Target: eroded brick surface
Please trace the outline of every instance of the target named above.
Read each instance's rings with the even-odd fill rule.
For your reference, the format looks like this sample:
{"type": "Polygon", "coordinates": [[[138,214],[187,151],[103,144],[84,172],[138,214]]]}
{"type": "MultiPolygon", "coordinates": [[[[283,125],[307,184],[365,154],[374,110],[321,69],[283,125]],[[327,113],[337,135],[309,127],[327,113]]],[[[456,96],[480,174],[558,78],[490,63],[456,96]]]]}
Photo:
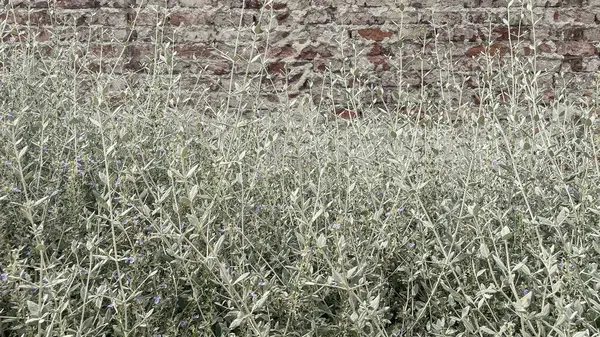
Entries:
{"type": "MultiPolygon", "coordinates": [[[[450,82],[468,78],[486,69],[480,57],[494,56],[493,66],[499,69],[512,54],[521,57],[538,56],[539,84],[548,95],[546,102],[563,89],[568,91],[593,92],[595,74],[600,70],[600,56],[596,46],[600,41],[600,0],[534,0],[531,14],[515,4],[508,14],[505,0],[463,0],[459,1],[417,0],[404,1],[404,9],[395,0],[273,0],[202,0],[2,0],[3,9],[0,13],[0,22],[6,23],[0,35],[1,44],[14,44],[15,49],[33,39],[43,45],[46,52],[78,42],[91,44],[81,57],[90,57],[89,71],[102,71],[110,65],[117,66],[115,71],[139,73],[142,77],[148,73],[148,62],[159,58],[155,53],[176,52],[173,71],[181,76],[181,85],[191,87],[200,81],[214,93],[214,97],[222,97],[233,70],[234,81],[241,82],[245,77],[258,79],[265,91],[264,102],[275,103],[277,90],[293,98],[307,92],[317,98],[321,91],[320,84],[331,85],[330,72],[340,76],[360,69],[360,74],[337,82],[337,92],[365,83],[383,88],[384,95],[376,100],[390,103],[400,81],[411,91],[430,90],[429,97],[440,97],[436,89],[450,82]],[[560,72],[573,84],[560,89],[563,81],[554,80],[560,72]],[[537,21],[534,31],[529,20],[537,21]],[[537,43],[532,44],[534,33],[537,43]]],[[[465,89],[476,92],[480,83],[471,79],[464,84],[465,89]]],[[[351,109],[341,109],[341,117],[360,117],[351,109]]],[[[511,99],[504,92],[493,97],[502,102],[511,99]]],[[[473,93],[473,105],[482,100],[473,93]]],[[[336,99],[342,104],[345,99],[341,93],[336,99]]],[[[453,98],[451,90],[444,95],[453,98]]],[[[370,101],[372,93],[364,93],[370,101]]]]}

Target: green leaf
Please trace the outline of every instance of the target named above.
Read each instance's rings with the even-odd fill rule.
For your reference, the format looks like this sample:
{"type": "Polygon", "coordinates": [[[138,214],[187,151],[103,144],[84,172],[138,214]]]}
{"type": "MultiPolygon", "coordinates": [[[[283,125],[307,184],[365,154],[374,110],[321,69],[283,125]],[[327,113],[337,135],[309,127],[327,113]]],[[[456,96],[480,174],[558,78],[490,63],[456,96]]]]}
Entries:
{"type": "Polygon", "coordinates": [[[19,151],[18,155],[18,159],[20,159],[24,156],[28,149],[28,146],[25,146],[24,148],[19,151]]]}
{"type": "Polygon", "coordinates": [[[322,208],[320,208],[313,216],[311,219],[310,223],[312,223],[323,213],[324,209],[322,208]]]}
{"type": "Polygon", "coordinates": [[[90,117],[89,118],[90,122],[94,125],[99,128],[103,127],[102,126],[100,122],[90,117]]]}
{"type": "Polygon", "coordinates": [[[504,226],[501,231],[500,234],[501,238],[505,240],[510,239],[508,238],[512,237],[512,234],[509,227],[508,226],[504,226]]]}
{"type": "Polygon", "coordinates": [[[266,291],[257,302],[253,305],[252,309],[252,313],[253,312],[260,309],[264,304],[268,298],[270,291],[266,291]]]}
{"type": "Polygon", "coordinates": [[[318,248],[321,248],[326,246],[326,237],[322,234],[321,233],[317,239],[316,243],[318,248]]]}
{"type": "Polygon", "coordinates": [[[374,308],[372,309],[377,310],[379,306],[380,298],[380,294],[379,294],[372,300],[371,300],[369,304],[370,304],[371,308],[374,308]]]}
{"type": "Polygon", "coordinates": [[[490,253],[490,252],[485,242],[483,240],[480,244],[480,246],[479,251],[482,258],[486,259],[489,257],[490,253]]]}
{"type": "Polygon", "coordinates": [[[245,318],[246,317],[238,317],[230,324],[229,329],[232,330],[236,328],[242,324],[245,318]]]}
{"type": "Polygon", "coordinates": [[[234,285],[240,282],[241,282],[249,276],[250,274],[251,273],[247,272],[241,275],[234,281],[232,285],[234,285]]]}
{"type": "Polygon", "coordinates": [[[26,302],[31,316],[35,317],[39,317],[40,315],[40,308],[38,304],[29,300],[26,302]]]}

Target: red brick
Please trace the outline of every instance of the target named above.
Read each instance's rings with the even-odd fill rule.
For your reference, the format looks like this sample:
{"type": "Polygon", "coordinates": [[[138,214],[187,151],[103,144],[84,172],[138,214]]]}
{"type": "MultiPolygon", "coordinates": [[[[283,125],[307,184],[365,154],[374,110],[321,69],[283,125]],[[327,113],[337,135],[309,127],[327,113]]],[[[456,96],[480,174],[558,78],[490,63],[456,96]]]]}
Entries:
{"type": "Polygon", "coordinates": [[[284,58],[290,57],[296,53],[296,50],[290,45],[292,44],[286,44],[286,45],[279,47],[274,47],[270,49],[269,54],[271,57],[284,58]]]}
{"type": "Polygon", "coordinates": [[[362,115],[360,112],[347,109],[337,109],[335,112],[336,116],[346,120],[353,120],[358,118],[362,115]]]}
{"type": "Polygon", "coordinates": [[[327,68],[327,64],[322,60],[315,60],[313,67],[315,69],[319,72],[325,72],[327,68]]]}
{"type": "Polygon", "coordinates": [[[289,17],[289,13],[285,12],[287,13],[282,13],[277,15],[276,18],[276,19],[280,25],[284,23],[288,18],[289,17]]]}
{"type": "Polygon", "coordinates": [[[228,63],[220,63],[214,66],[213,74],[216,75],[223,75],[230,74],[231,70],[228,63]]]}
{"type": "Polygon", "coordinates": [[[482,45],[474,47],[471,48],[467,51],[466,56],[471,57],[482,55],[487,53],[491,56],[499,55],[502,56],[506,53],[506,48],[503,44],[497,43],[493,43],[489,48],[489,49],[485,46],[482,45]]]}
{"type": "Polygon", "coordinates": [[[388,61],[386,57],[367,57],[368,61],[375,65],[373,70],[377,71],[379,69],[386,71],[390,70],[390,65],[389,67],[388,61]]]}
{"type": "Polygon", "coordinates": [[[380,43],[375,43],[367,55],[370,56],[387,56],[391,54],[387,48],[383,48],[380,43]]]}
{"type": "Polygon", "coordinates": [[[262,6],[262,4],[260,0],[245,0],[244,3],[244,7],[247,9],[260,9],[262,6]]]}
{"type": "Polygon", "coordinates": [[[309,46],[304,48],[296,58],[300,60],[312,60],[318,55],[322,57],[331,57],[332,53],[327,49],[329,47],[318,46],[320,47],[318,47],[309,46]]]}
{"type": "Polygon", "coordinates": [[[277,74],[285,74],[285,63],[283,62],[275,62],[268,65],[267,69],[269,73],[274,75],[277,74]]]}
{"type": "Polygon", "coordinates": [[[391,32],[384,32],[379,28],[375,28],[377,29],[365,29],[359,30],[359,35],[368,40],[378,41],[382,41],[386,38],[392,37],[393,33],[391,32]]]}

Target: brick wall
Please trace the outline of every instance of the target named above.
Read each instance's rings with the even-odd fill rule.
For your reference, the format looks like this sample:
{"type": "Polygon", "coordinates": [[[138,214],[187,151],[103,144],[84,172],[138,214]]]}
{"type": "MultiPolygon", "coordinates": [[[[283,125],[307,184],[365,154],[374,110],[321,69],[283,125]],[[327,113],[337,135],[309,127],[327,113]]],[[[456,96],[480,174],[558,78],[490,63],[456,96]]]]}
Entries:
{"type": "MultiPolygon", "coordinates": [[[[469,76],[484,68],[479,56],[489,53],[505,63],[511,52],[524,58],[531,55],[535,47],[538,54],[537,69],[541,71],[538,83],[546,94],[542,97],[546,102],[565,90],[576,98],[591,96],[600,62],[596,45],[600,38],[600,0],[535,0],[508,4],[505,0],[404,0],[402,5],[399,0],[222,0],[66,0],[39,1],[2,0],[4,4],[0,17],[6,23],[2,39],[6,43],[18,43],[26,38],[25,26],[29,25],[37,35],[36,40],[52,48],[78,41],[90,43],[89,56],[102,56],[102,64],[114,65],[116,73],[150,76],[146,66],[158,47],[157,37],[176,52],[174,74],[180,74],[180,88],[215,101],[227,95],[234,55],[237,50],[234,80],[241,84],[246,76],[253,79],[248,97],[267,105],[309,93],[316,99],[323,96],[321,84],[334,88],[335,103],[342,107],[348,99],[343,94],[358,83],[367,88],[358,95],[369,102],[395,104],[398,100],[398,83],[407,92],[425,92],[431,102],[478,102],[478,81],[469,76]],[[343,81],[332,81],[329,71],[344,77],[343,81]],[[538,43],[536,47],[530,45],[534,34],[538,43]]],[[[101,65],[90,62],[86,67],[98,71],[101,65]]]]}

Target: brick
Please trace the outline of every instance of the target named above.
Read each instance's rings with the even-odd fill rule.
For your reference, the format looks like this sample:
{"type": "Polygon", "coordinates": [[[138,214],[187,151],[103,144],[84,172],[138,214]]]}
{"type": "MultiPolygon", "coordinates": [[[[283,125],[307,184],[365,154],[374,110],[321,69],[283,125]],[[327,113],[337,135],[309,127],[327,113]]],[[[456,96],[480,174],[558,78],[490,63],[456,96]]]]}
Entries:
{"type": "Polygon", "coordinates": [[[285,3],[276,2],[271,5],[265,5],[264,8],[267,9],[271,9],[271,8],[276,11],[278,10],[282,10],[287,8],[287,4],[285,3]]]}
{"type": "Polygon", "coordinates": [[[566,56],[592,56],[597,54],[597,49],[592,43],[580,41],[572,41],[559,44],[557,49],[557,53],[566,56]]]}
{"type": "MultiPolygon", "coordinates": [[[[208,7],[212,6],[213,2],[212,0],[179,0],[179,6],[185,8],[199,8],[208,7]]],[[[242,2],[236,1],[237,2],[241,3],[242,2]]],[[[239,7],[241,8],[241,4],[239,7]]]]}
{"type": "Polygon", "coordinates": [[[100,5],[99,1],[95,0],[56,0],[56,7],[58,8],[69,9],[81,9],[98,8],[100,5]]]}
{"type": "Polygon", "coordinates": [[[332,55],[331,51],[329,51],[327,47],[323,46],[308,46],[303,49],[300,52],[296,58],[299,60],[312,60],[318,55],[322,57],[331,57],[332,55]]]}
{"type": "Polygon", "coordinates": [[[193,58],[208,57],[212,56],[213,48],[202,45],[194,46],[196,45],[187,45],[182,46],[175,46],[173,50],[177,52],[177,56],[185,58],[193,58]]]}
{"type": "MultiPolygon", "coordinates": [[[[312,8],[307,10],[301,22],[303,24],[325,24],[331,22],[333,16],[331,12],[327,10],[321,10],[316,8],[312,8]]],[[[301,11],[294,11],[292,14],[293,17],[298,17],[295,15],[299,15],[301,11]]],[[[277,20],[280,21],[280,19],[277,20]]]]}
{"type": "Polygon", "coordinates": [[[583,40],[592,41],[600,41],[600,27],[595,27],[593,28],[586,28],[584,31],[583,40]]]}
{"type": "Polygon", "coordinates": [[[134,8],[145,7],[164,8],[168,8],[168,9],[172,8],[176,6],[179,0],[130,0],[134,8]]]}
{"type": "Polygon", "coordinates": [[[189,26],[208,25],[213,23],[209,16],[208,16],[202,12],[191,12],[193,13],[185,12],[175,12],[170,15],[167,19],[167,23],[176,26],[184,25],[185,26],[189,26]]]}
{"type": "Polygon", "coordinates": [[[346,12],[340,14],[336,17],[334,22],[337,24],[348,25],[380,25],[385,23],[385,17],[378,17],[371,13],[365,12],[350,11],[346,12]]]}
{"type": "Polygon", "coordinates": [[[577,8],[549,8],[544,10],[544,22],[551,22],[559,24],[574,23],[595,24],[596,15],[593,11],[589,10],[585,10],[577,8]]]}
{"type": "Polygon", "coordinates": [[[378,41],[382,41],[387,38],[389,38],[393,36],[393,32],[386,32],[382,31],[379,27],[374,29],[363,29],[358,31],[359,35],[364,38],[368,40],[378,41]]]}
{"type": "Polygon", "coordinates": [[[89,25],[99,25],[109,27],[127,27],[127,16],[126,12],[103,9],[98,10],[90,11],[83,10],[75,11],[58,11],[53,17],[53,25],[60,25],[69,26],[74,25],[78,26],[89,25]]]}
{"type": "Polygon", "coordinates": [[[384,47],[379,43],[374,43],[370,50],[367,54],[369,56],[388,56],[393,54],[388,49],[384,47]]]}
{"type": "Polygon", "coordinates": [[[528,36],[528,30],[524,30],[522,27],[509,28],[504,26],[502,27],[496,27],[492,29],[492,35],[491,33],[492,40],[497,41],[507,41],[511,40],[514,41],[518,40],[523,39],[524,36],[528,36]]]}
{"type": "Polygon", "coordinates": [[[379,71],[379,70],[383,71],[387,71],[391,69],[387,58],[385,57],[375,56],[377,57],[367,57],[368,61],[373,65],[372,69],[375,71],[379,71]]]}
{"type": "Polygon", "coordinates": [[[269,50],[268,54],[270,57],[279,58],[277,59],[287,58],[296,54],[296,49],[290,44],[286,44],[286,45],[278,47],[273,47],[269,50]]]}
{"type": "Polygon", "coordinates": [[[268,65],[267,70],[269,74],[285,74],[285,62],[275,62],[268,65]]]}
{"type": "Polygon", "coordinates": [[[336,109],[335,114],[338,117],[347,120],[353,120],[361,117],[362,116],[361,112],[353,110],[347,109],[336,109]]]}
{"type": "Polygon", "coordinates": [[[466,56],[471,57],[479,56],[485,54],[489,54],[490,56],[494,56],[498,55],[503,56],[507,50],[506,46],[500,43],[494,43],[488,47],[483,45],[476,46],[471,48],[466,52],[466,56]]]}
{"type": "Polygon", "coordinates": [[[48,8],[48,1],[46,0],[10,0],[10,2],[5,1],[6,5],[10,4],[11,5],[15,8],[48,8]]]}
{"type": "Polygon", "coordinates": [[[16,10],[11,13],[4,13],[0,14],[0,21],[6,20],[7,24],[12,24],[27,25],[28,23],[32,25],[48,25],[52,23],[50,15],[47,10],[35,10],[30,12],[21,10],[16,10]]]}

